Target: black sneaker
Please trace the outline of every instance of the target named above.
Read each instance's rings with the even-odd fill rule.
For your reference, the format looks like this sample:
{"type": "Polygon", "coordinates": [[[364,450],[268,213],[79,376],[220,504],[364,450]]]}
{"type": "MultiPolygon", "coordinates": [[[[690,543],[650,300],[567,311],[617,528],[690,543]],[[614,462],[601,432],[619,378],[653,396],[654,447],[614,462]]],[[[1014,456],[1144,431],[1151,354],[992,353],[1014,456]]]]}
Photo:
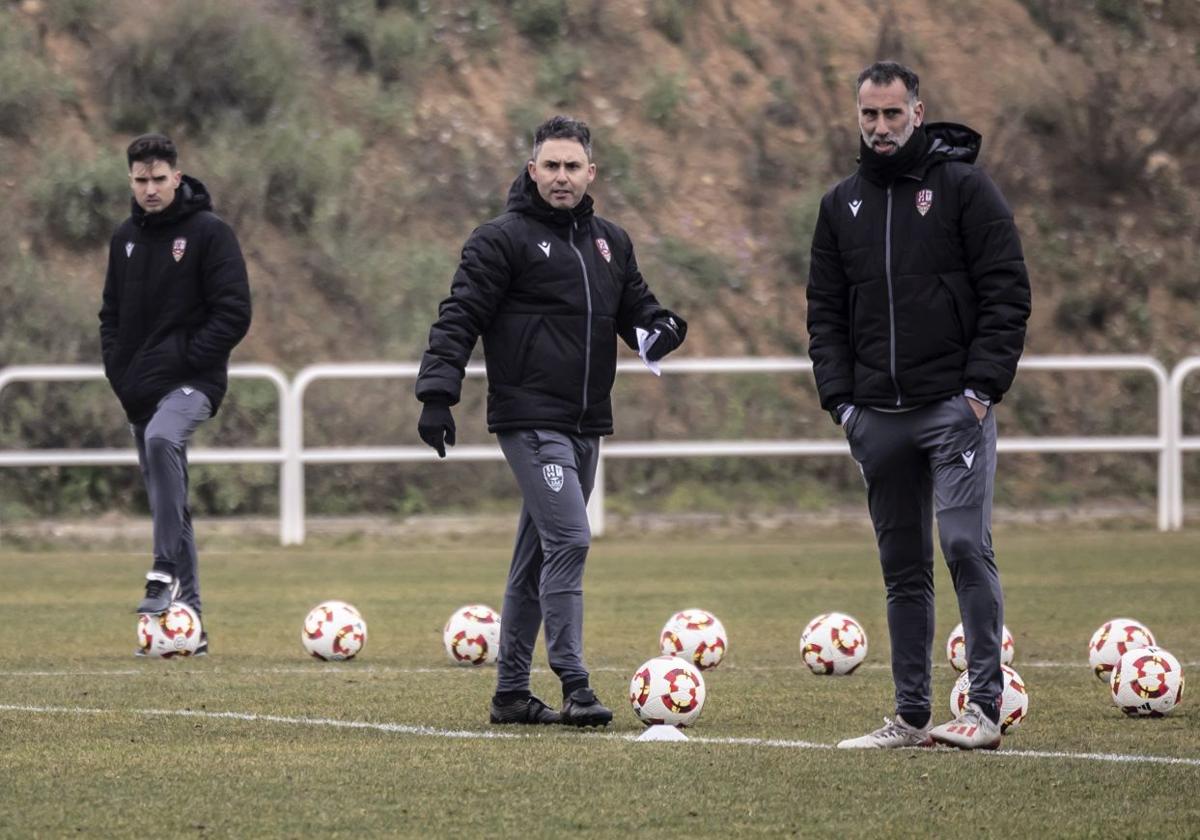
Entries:
{"type": "Polygon", "coordinates": [[[145,594],[134,613],[156,615],[165,612],[177,595],[179,590],[179,583],[170,576],[163,573],[151,571],[147,573],[145,594]]]}
{"type": "Polygon", "coordinates": [[[560,722],[560,713],[554,710],[538,698],[532,695],[526,698],[522,698],[505,703],[499,704],[493,699],[490,706],[490,723],[495,724],[554,724],[560,722]]]}
{"type": "Polygon", "coordinates": [[[611,710],[601,704],[590,687],[575,689],[564,701],[560,716],[562,724],[582,727],[589,726],[604,726],[610,723],[613,717],[611,710]]]}
{"type": "Polygon", "coordinates": [[[208,639],[207,632],[202,630],[202,631],[198,645],[192,656],[197,657],[207,656],[209,651],[208,648],[208,639]]]}

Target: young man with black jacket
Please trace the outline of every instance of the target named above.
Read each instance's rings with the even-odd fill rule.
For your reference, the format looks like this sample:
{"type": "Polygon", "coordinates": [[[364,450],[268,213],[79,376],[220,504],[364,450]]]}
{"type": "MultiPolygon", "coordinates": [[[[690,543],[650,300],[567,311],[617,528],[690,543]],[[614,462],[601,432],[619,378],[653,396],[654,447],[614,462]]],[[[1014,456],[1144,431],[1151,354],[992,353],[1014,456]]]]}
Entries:
{"type": "MultiPolygon", "coordinates": [[[[145,594],[135,612],[154,615],[165,611],[176,597],[201,613],[198,560],[188,502],[187,444],[199,424],[215,414],[227,389],[229,354],[249,330],[251,303],[245,263],[235,234],[212,210],[212,201],[203,183],[178,171],[176,146],[164,135],[148,134],[134,139],[127,150],[133,210],[111,239],[100,321],[102,353],[107,377],[130,422],[153,519],[153,566],[146,576],[145,594]]],[[[208,654],[208,639],[205,631],[195,655],[208,654]]]]}
{"type": "Polygon", "coordinates": [[[859,169],[823,196],[814,237],[807,295],[810,348],[821,403],[844,429],[864,478],[884,576],[897,716],[877,731],[839,743],[846,748],[925,746],[937,742],[968,749],[1000,746],[1002,593],[992,545],[990,525],[996,450],[995,406],[1011,385],[1022,350],[1030,307],[1030,287],[1013,215],[995,184],[975,164],[981,136],[965,126],[947,123],[926,124],[915,72],[891,61],[868,66],[858,77],[859,169]],[[952,576],[966,637],[971,700],[957,720],[931,729],[931,655],[934,626],[932,518],[936,515],[941,548],[952,576]]]}
{"type": "Polygon", "coordinates": [[[591,537],[585,507],[593,487],[601,436],[613,433],[610,394],[615,375],[618,336],[637,350],[639,327],[651,338],[644,357],[655,362],[682,344],[687,328],[683,319],[661,306],[640,275],[628,233],[595,213],[587,190],[596,173],[589,130],[584,122],[559,116],[537,128],[531,158],[509,190],[506,212],[476,229],[467,240],[447,298],[441,303],[419,371],[415,395],[424,405],[418,425],[419,436],[443,457],[456,438],[450,407],[458,402],[464,370],[477,340],[482,335],[488,380],[487,425],[497,437],[522,493],[523,505],[503,606],[497,689],[490,708],[491,723],[606,725],[613,715],[593,693],[582,655],[582,579],[591,537]],[[543,622],[550,666],[562,682],[563,704],[559,713],[530,693],[530,669],[535,641],[543,622]]]}

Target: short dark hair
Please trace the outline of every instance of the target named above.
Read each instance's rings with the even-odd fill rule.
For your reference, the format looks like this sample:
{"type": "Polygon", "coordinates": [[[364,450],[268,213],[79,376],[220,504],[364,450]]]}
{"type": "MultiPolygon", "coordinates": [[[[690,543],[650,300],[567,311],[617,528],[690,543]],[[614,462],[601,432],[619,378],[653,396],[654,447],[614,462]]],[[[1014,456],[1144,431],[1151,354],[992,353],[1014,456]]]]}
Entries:
{"type": "Polygon", "coordinates": [[[172,168],[176,166],[178,155],[176,146],[170,138],[165,135],[156,133],[148,133],[135,138],[130,144],[127,150],[127,159],[130,169],[135,162],[149,163],[160,160],[169,164],[172,168]]]}
{"type": "Polygon", "coordinates": [[[890,85],[894,80],[899,79],[904,83],[910,102],[914,102],[919,97],[919,77],[913,70],[897,62],[891,61],[878,61],[863,69],[857,77],[856,92],[860,90],[864,82],[870,80],[874,85],[883,86],[890,85]]]}
{"type": "Polygon", "coordinates": [[[538,152],[545,141],[551,139],[575,139],[582,145],[589,160],[592,156],[591,136],[589,127],[584,121],[561,115],[557,115],[547,120],[536,129],[531,156],[531,160],[536,160],[538,152]]]}

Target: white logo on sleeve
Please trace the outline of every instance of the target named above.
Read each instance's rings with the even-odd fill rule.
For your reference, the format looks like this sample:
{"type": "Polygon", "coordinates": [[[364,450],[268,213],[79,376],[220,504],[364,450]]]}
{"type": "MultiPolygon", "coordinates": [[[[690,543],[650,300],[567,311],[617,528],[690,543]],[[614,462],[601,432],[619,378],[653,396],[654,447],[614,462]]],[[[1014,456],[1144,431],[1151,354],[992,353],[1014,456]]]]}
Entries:
{"type": "Polygon", "coordinates": [[[848,202],[849,208],[851,209],[853,217],[856,217],[862,205],[862,201],[863,200],[859,199],[848,202]]]}
{"type": "Polygon", "coordinates": [[[130,257],[134,248],[134,243],[131,241],[127,241],[125,248],[126,254],[128,259],[130,257]]]}
{"type": "Polygon", "coordinates": [[[974,450],[966,450],[962,455],[963,460],[968,470],[972,467],[975,456],[974,450]]]}
{"type": "Polygon", "coordinates": [[[537,244],[547,258],[549,257],[550,251],[550,241],[544,241],[537,244]]]}
{"type": "Polygon", "coordinates": [[[543,474],[545,482],[552,491],[557,493],[562,489],[564,477],[563,469],[560,465],[554,464],[548,464],[543,466],[543,474]]]}

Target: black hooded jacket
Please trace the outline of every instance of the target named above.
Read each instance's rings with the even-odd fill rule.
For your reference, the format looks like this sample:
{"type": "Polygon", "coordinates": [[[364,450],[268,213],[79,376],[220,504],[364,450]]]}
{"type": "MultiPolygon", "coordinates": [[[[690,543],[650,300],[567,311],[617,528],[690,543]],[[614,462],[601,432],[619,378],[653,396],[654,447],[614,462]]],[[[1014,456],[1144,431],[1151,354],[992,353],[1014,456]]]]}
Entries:
{"type": "Polygon", "coordinates": [[[211,200],[203,183],[185,174],[170,206],[158,213],[146,213],[134,202],[131,216],[117,229],[111,240],[102,306],[99,314],[102,351],[106,375],[131,422],[144,422],[152,416],[160,399],[176,387],[187,385],[206,393],[215,414],[226,391],[228,360],[233,347],[245,336],[251,322],[251,301],[245,264],[236,236],[228,225],[213,213],[211,200]]]}
{"type": "Polygon", "coordinates": [[[974,164],[981,144],[981,135],[962,125],[935,122],[909,139],[926,147],[907,168],[888,179],[864,161],[856,173],[833,187],[822,200],[813,241],[807,297],[810,351],[822,407],[832,410],[841,404],[899,408],[921,405],[971,389],[998,401],[1010,387],[1022,351],[1030,304],[1030,287],[1019,238],[1008,204],[990,178],[974,164]]]}
{"type": "Polygon", "coordinates": [[[482,335],[488,382],[487,419],[489,432],[538,427],[595,436],[613,433],[610,393],[615,377],[618,334],[632,349],[637,347],[635,327],[649,327],[656,320],[673,316],[682,340],[687,327],[682,318],[661,307],[639,272],[629,235],[617,225],[594,214],[590,195],[570,210],[552,208],[541,197],[527,172],[522,172],[509,191],[505,213],[477,228],[465,243],[449,296],[442,301],[420,368],[415,394],[422,402],[458,403],[464,370],[478,337],[482,335]]]}

